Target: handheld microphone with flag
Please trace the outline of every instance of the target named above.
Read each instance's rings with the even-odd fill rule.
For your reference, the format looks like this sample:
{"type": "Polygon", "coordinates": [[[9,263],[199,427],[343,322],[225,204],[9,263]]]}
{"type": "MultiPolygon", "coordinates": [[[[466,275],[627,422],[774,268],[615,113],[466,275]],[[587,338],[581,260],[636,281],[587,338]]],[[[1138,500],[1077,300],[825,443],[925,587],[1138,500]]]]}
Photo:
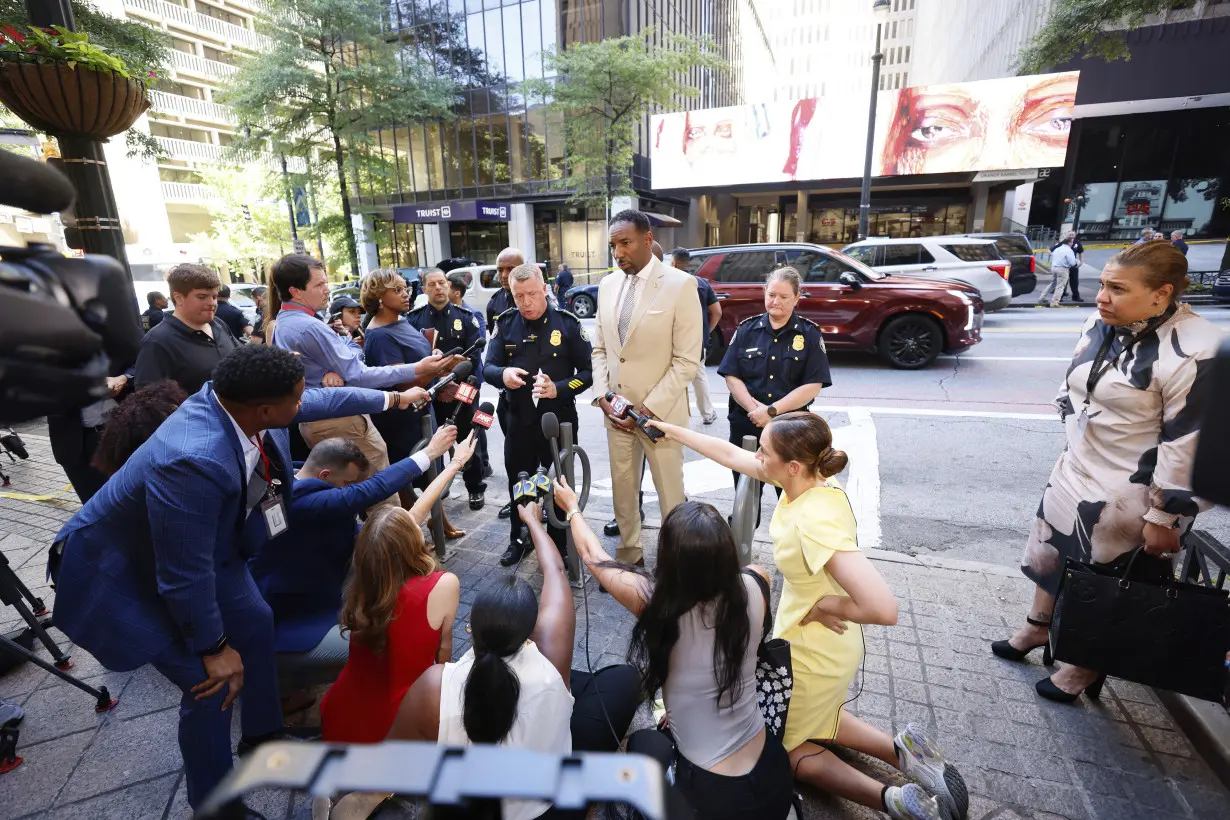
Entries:
{"type": "Polygon", "coordinates": [[[494,422],[494,415],[495,407],[489,402],[482,402],[474,412],[471,422],[472,426],[478,426],[489,430],[494,422]]]}
{"type": "Polygon", "coordinates": [[[458,386],[457,392],[455,397],[456,403],[452,412],[446,423],[455,425],[458,414],[463,405],[472,405],[479,395],[478,380],[476,376],[471,375],[466,381],[458,386]]]}
{"type": "Polygon", "coordinates": [[[417,411],[423,409],[444,387],[455,382],[461,382],[470,376],[473,370],[473,364],[468,360],[460,363],[446,376],[427,389],[427,398],[413,404],[412,408],[417,411]]]}
{"type": "Polygon", "coordinates": [[[612,414],[620,418],[630,418],[634,420],[638,428],[654,443],[666,436],[661,430],[647,426],[650,417],[636,412],[632,402],[620,395],[612,391],[607,393],[605,397],[610,404],[612,414]]]}

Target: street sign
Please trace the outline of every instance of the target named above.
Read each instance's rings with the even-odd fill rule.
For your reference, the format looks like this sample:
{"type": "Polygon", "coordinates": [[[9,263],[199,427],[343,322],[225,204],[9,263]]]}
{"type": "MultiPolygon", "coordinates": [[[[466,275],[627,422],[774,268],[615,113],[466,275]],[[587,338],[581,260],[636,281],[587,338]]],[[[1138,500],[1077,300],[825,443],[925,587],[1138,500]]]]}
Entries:
{"type": "Polygon", "coordinates": [[[304,240],[296,237],[293,241],[293,252],[297,254],[306,254],[306,244],[304,240]]]}

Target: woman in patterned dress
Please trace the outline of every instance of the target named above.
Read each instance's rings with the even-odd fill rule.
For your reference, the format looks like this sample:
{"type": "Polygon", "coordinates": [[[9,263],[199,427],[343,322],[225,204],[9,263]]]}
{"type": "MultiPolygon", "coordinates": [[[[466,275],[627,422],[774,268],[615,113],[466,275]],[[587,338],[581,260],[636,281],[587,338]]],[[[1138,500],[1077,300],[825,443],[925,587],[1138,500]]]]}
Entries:
{"type": "MultiPolygon", "coordinates": [[[[1189,478],[1201,419],[1207,402],[1209,374],[1222,332],[1177,299],[1188,284],[1186,258],[1169,243],[1141,243],[1112,256],[1102,273],[1096,313],[1086,324],[1056,401],[1067,443],[1050,475],[1023,557],[1022,572],[1038,585],[1026,624],[1009,639],[992,644],[995,655],[1015,662],[1048,643],[1048,629],[1063,569],[1068,558],[1123,570],[1138,546],[1147,552],[1133,563],[1132,575],[1145,581],[1172,577],[1172,560],[1198,511],[1208,507],[1193,496],[1189,478]]],[[[1104,677],[1095,670],[1066,665],[1037,684],[1037,693],[1049,699],[1070,703],[1084,693],[1098,698],[1104,677]]],[[[1043,663],[1051,663],[1048,646],[1043,663]]]]}

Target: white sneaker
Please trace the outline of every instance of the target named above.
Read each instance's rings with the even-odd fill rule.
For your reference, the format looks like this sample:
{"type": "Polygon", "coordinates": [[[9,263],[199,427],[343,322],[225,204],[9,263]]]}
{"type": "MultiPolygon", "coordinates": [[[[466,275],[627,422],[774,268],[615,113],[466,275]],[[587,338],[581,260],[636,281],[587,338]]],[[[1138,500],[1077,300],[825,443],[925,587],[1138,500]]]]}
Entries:
{"type": "Polygon", "coordinates": [[[702,417],[703,425],[711,425],[716,421],[718,417],[716,412],[715,412],[702,417]]]}
{"type": "Polygon", "coordinates": [[[885,810],[893,820],[942,820],[942,815],[936,799],[919,786],[911,783],[901,787],[895,786],[888,788],[884,794],[885,810]]]}
{"type": "Polygon", "coordinates": [[[908,725],[894,740],[900,769],[908,777],[920,784],[938,800],[942,816],[948,820],[964,820],[968,811],[968,792],[965,782],[957,770],[947,762],[934,740],[923,730],[912,725],[908,725]]]}

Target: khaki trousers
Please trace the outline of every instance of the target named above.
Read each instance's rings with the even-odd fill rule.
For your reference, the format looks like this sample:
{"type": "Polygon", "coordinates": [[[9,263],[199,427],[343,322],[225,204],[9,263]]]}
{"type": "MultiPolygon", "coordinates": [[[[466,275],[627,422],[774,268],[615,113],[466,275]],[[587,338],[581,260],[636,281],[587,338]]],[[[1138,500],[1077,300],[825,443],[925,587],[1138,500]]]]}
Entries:
{"type": "MultiPolygon", "coordinates": [[[[367,414],[357,416],[345,417],[301,423],[299,427],[301,435],[309,447],[314,447],[318,442],[328,438],[338,437],[352,440],[369,460],[369,469],[364,477],[368,477],[390,466],[386,444],[367,414]]],[[[399,506],[398,495],[393,495],[388,498],[368,508],[370,512],[384,505],[399,506]]]]}
{"type": "Polygon", "coordinates": [[[629,433],[613,430],[608,421],[607,430],[615,518],[620,528],[621,544],[617,551],[616,560],[626,563],[636,563],[643,558],[641,539],[641,520],[639,510],[639,493],[642,481],[642,458],[647,460],[658,497],[662,518],[684,501],[683,462],[682,445],[664,439],[653,445],[641,432],[629,433]]]}

